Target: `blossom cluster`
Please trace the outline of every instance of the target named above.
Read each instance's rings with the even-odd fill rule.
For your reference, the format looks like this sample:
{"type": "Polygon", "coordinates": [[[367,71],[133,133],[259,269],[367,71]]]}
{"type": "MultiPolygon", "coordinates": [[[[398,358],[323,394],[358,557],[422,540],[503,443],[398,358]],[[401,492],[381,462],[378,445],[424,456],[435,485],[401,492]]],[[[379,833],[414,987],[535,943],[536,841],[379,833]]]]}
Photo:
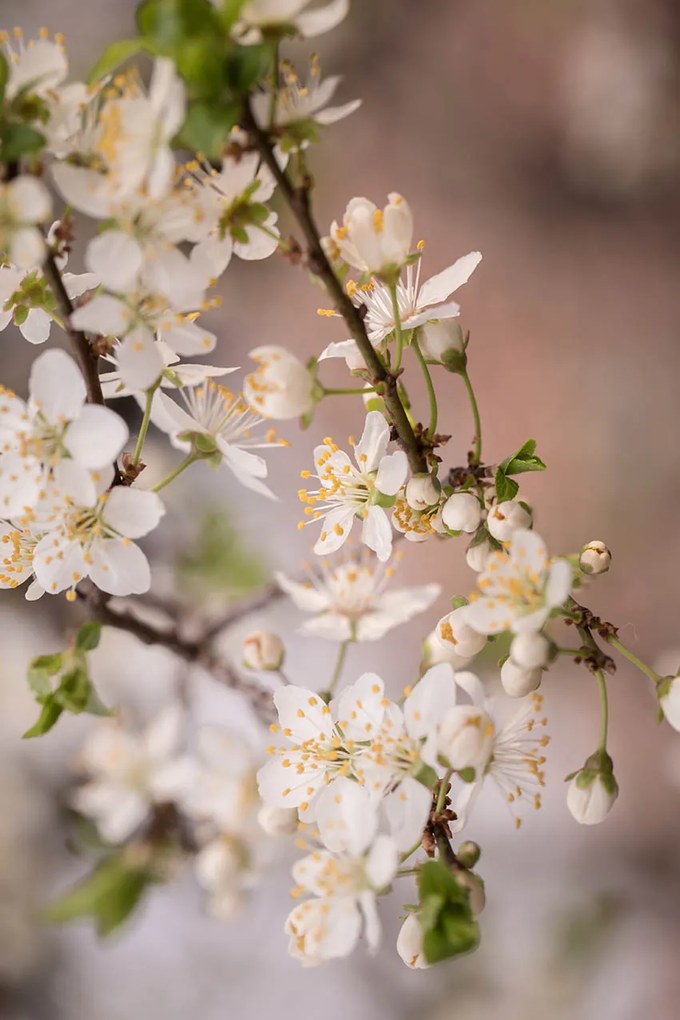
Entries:
{"type": "MultiPolygon", "coordinates": [[[[226,917],[253,886],[272,852],[271,835],[296,833],[306,852],[293,868],[295,904],[284,924],[291,954],[307,966],[347,955],[362,936],[372,952],[381,941],[377,899],[400,879],[417,876],[396,948],[408,967],[423,967],[476,946],[484,894],[472,832],[476,799],[483,786],[495,784],[515,825],[542,803],[548,735],[541,681],[562,655],[586,665],[598,683],[603,714],[598,747],[568,779],[567,807],[580,824],[602,822],[619,794],[607,747],[607,685],[614,649],[652,679],[662,714],[680,730],[680,677],[661,677],[623,645],[614,625],[594,615],[574,597],[611,566],[611,552],[599,539],[565,556],[550,556],[516,478],[545,468],[532,439],[503,460],[484,461],[480,412],[468,371],[470,336],[461,326],[460,290],[482,263],[479,251],[468,252],[422,281],[424,252],[407,198],[392,191],[383,207],[358,195],[322,237],[312,214],[309,151],[327,128],[358,110],[358,99],[330,107],[341,79],[323,78],[315,55],[304,82],[279,50],[289,36],[313,38],[343,22],[349,0],[255,0],[229,5],[196,4],[197,46],[214,47],[223,28],[224,95],[237,91],[237,102],[211,109],[205,78],[161,32],[139,47],[154,56],[147,86],[136,65],[107,67],[89,84],[70,80],[63,38],[4,33],[0,170],[0,330],[13,324],[32,346],[66,337],[71,353],[52,345],[33,359],[25,398],[4,388],[0,394],[0,588],[26,587],[27,600],[64,593],[103,621],[164,645],[246,690],[255,673],[268,677],[276,714],[267,762],[237,734],[210,727],[191,737],[188,715],[171,703],[140,733],[108,718],[95,725],[79,759],[85,779],[72,798],[76,810],[93,820],[106,844],[152,857],[154,882],[166,871],[169,842],[191,857],[212,913],[226,917]],[[322,399],[360,394],[363,410],[346,445],[323,437],[302,475],[300,532],[312,526],[314,563],[300,578],[277,572],[276,589],[307,615],[300,633],[338,644],[337,663],[327,683],[310,674],[296,683],[284,671],[287,640],[261,628],[247,634],[240,663],[225,663],[194,641],[109,605],[109,598],[145,595],[152,587],[152,568],[140,544],[174,510],[166,492],[179,474],[197,464],[228,468],[226,479],[269,499],[267,450],[288,446],[271,423],[298,419],[308,428],[322,399]],[[277,253],[306,268],[324,284],[332,307],[320,309],[318,353],[306,363],[276,337],[255,347],[238,391],[221,382],[241,369],[203,362],[219,345],[201,317],[220,308],[217,284],[234,259],[258,262],[277,253]],[[394,588],[390,583],[403,546],[431,542],[448,549],[461,539],[471,576],[464,595],[449,591],[451,609],[423,627],[422,663],[415,676],[382,677],[369,669],[347,680],[347,647],[402,637],[442,594],[438,584],[394,588]],[[458,378],[469,401],[474,434],[465,466],[447,463],[447,436],[439,432],[438,387],[458,378]],[[153,427],[178,456],[168,476],[148,485],[146,438],[153,427]],[[95,224],[80,256],[85,273],[65,271],[76,239],[72,210],[95,224]],[[216,124],[221,133],[213,151],[177,154],[202,124],[210,144],[216,124]],[[409,398],[414,371],[425,381],[430,419],[409,398]],[[305,243],[282,233],[278,213],[286,207],[305,243]],[[122,397],[133,397],[134,426],[116,409],[122,397]],[[330,371],[349,372],[352,387],[324,382],[330,371]],[[582,642],[566,648],[554,635],[559,625],[582,642]],[[336,341],[324,332],[339,320],[351,335],[336,341]],[[23,122],[24,150],[12,128],[23,122]]],[[[43,708],[41,733],[64,711],[100,710],[83,670],[90,637],[80,629],[72,669],[61,655],[35,660],[32,685],[43,708]]]]}

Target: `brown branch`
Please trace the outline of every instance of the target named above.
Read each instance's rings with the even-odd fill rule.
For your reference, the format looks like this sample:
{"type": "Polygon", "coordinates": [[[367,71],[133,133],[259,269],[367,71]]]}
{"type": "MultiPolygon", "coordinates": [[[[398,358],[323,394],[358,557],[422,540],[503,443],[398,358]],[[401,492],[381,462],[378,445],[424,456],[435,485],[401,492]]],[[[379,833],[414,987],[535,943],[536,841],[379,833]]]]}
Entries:
{"type": "Polygon", "coordinates": [[[389,371],[369,339],[361,315],[346,293],[322,247],[320,236],[311,211],[309,184],[296,189],[278,162],[267,134],[259,127],[247,103],[244,114],[244,124],[264,162],[274,177],[281,193],[304,235],[307,246],[307,263],[310,270],[321,279],[330,298],[345,321],[363,357],[375,385],[381,383],[384,391],[382,396],[397,434],[399,443],[407,455],[413,473],[427,472],[427,462],[398,393],[397,375],[389,371]]]}
{"type": "Polygon", "coordinates": [[[265,723],[270,723],[274,717],[272,692],[258,683],[243,678],[219,656],[211,650],[205,639],[194,639],[183,637],[175,625],[167,629],[159,627],[141,619],[128,610],[112,608],[109,602],[98,597],[99,592],[85,595],[93,611],[92,616],[103,624],[132,634],[145,644],[164,647],[189,663],[201,666],[223,685],[244,695],[259,718],[265,723]]]}
{"type": "Polygon", "coordinates": [[[75,329],[71,323],[71,317],[74,311],[74,306],[65,288],[61,274],[57,266],[53,253],[48,251],[43,268],[44,275],[49,281],[56,299],[61,311],[65,329],[86,385],[89,403],[104,405],[104,401],[98,371],[98,356],[93,350],[87,338],[84,333],[75,329]]]}

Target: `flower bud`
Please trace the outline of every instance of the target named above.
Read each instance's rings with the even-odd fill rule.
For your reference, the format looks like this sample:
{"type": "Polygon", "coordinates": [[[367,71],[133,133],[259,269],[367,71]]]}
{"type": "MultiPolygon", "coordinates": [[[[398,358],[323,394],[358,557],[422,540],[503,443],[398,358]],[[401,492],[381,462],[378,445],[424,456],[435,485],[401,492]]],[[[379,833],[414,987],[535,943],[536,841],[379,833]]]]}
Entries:
{"type": "Polygon", "coordinates": [[[598,751],[589,757],[582,768],[572,776],[567,794],[567,807],[577,822],[588,825],[597,824],[605,819],[617,799],[619,790],[613,771],[613,763],[611,757],[604,751],[598,751]]]}
{"type": "Polygon", "coordinates": [[[506,693],[511,697],[522,697],[536,690],[540,685],[542,678],[542,672],[541,668],[526,669],[517,665],[512,658],[508,658],[501,667],[500,674],[501,683],[506,693]]]}
{"type": "Polygon", "coordinates": [[[409,913],[401,927],[396,944],[397,952],[408,968],[415,969],[425,969],[431,966],[425,959],[423,947],[423,930],[417,915],[413,913],[409,913]]]}
{"type": "Polygon", "coordinates": [[[459,863],[465,868],[469,869],[474,867],[480,859],[481,851],[480,845],[473,841],[467,840],[460,845],[456,852],[456,856],[459,863]]]}
{"type": "Polygon", "coordinates": [[[444,505],[442,512],[442,519],[447,528],[453,531],[472,533],[476,531],[482,519],[482,509],[479,499],[471,493],[463,492],[451,495],[444,505]]]}
{"type": "Polygon", "coordinates": [[[438,623],[436,629],[439,636],[443,642],[448,642],[456,654],[468,660],[478,654],[486,645],[487,637],[474,630],[466,621],[466,606],[461,606],[445,616],[438,623]]]}
{"type": "Polygon", "coordinates": [[[515,531],[530,528],[532,520],[531,515],[518,501],[509,500],[498,504],[490,510],[487,520],[487,527],[490,534],[499,542],[505,542],[510,540],[515,531]]]}
{"type": "Polygon", "coordinates": [[[667,677],[660,680],[657,690],[657,694],[659,698],[659,703],[664,716],[669,723],[675,730],[680,731],[680,677],[667,677]]]}
{"type": "Polygon", "coordinates": [[[298,814],[295,809],[279,808],[264,804],[260,809],[257,816],[260,827],[270,836],[289,835],[293,833],[297,830],[298,822],[298,814]]]}
{"type": "Polygon", "coordinates": [[[489,556],[493,550],[490,544],[486,540],[469,546],[466,552],[466,561],[468,566],[475,572],[480,572],[484,570],[489,556]]]}
{"type": "Polygon", "coordinates": [[[525,670],[546,669],[550,663],[554,653],[553,643],[541,632],[524,632],[515,636],[512,642],[510,650],[510,658],[517,666],[525,670]]]}
{"type": "Polygon", "coordinates": [[[447,711],[441,724],[438,735],[438,751],[451,769],[461,772],[473,769],[475,776],[484,770],[493,751],[495,732],[494,724],[486,712],[472,705],[458,705],[447,711]]]}
{"type": "Polygon", "coordinates": [[[251,358],[257,362],[257,370],[244,378],[243,393],[246,401],[252,408],[265,417],[278,420],[286,420],[299,417],[312,410],[314,403],[314,381],[311,374],[305,365],[283,347],[275,345],[266,345],[254,349],[250,353],[251,358]]]}
{"type": "Polygon", "coordinates": [[[465,350],[465,339],[460,325],[449,318],[448,320],[437,320],[424,324],[419,331],[418,340],[423,355],[428,359],[433,361],[444,362],[447,357],[458,355],[463,355],[465,350]]]}
{"type": "Polygon", "coordinates": [[[279,636],[271,632],[263,630],[253,632],[244,638],[243,645],[243,665],[247,668],[260,671],[276,671],[282,666],[285,654],[284,644],[279,636]]]}
{"type": "Polygon", "coordinates": [[[454,670],[465,668],[471,660],[457,652],[454,645],[440,636],[438,628],[435,628],[425,639],[423,643],[423,652],[422,669],[424,670],[441,663],[448,663],[453,666],[454,670]]]}
{"type": "Polygon", "coordinates": [[[596,540],[584,546],[581,552],[579,560],[579,565],[582,572],[586,574],[595,575],[603,574],[608,571],[611,564],[611,552],[603,542],[596,540]]]}
{"type": "Polygon", "coordinates": [[[414,475],[408,482],[406,488],[406,499],[410,507],[417,511],[421,511],[435,505],[439,502],[440,494],[440,488],[431,475],[427,473],[414,475]]]}

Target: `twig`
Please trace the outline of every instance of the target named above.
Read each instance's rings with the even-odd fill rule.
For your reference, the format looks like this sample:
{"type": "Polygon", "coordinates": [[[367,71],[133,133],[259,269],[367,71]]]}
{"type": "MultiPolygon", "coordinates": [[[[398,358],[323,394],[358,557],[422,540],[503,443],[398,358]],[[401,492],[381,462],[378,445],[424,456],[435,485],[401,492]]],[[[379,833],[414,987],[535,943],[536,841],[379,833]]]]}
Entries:
{"type": "Polygon", "coordinates": [[[397,434],[399,442],[407,455],[412,472],[423,473],[427,471],[427,462],[398,393],[397,375],[389,371],[370,341],[360,314],[345,291],[322,247],[319,232],[311,212],[309,182],[296,189],[277,160],[268,137],[256,122],[249,105],[245,105],[243,122],[264,162],[274,177],[281,193],[304,235],[307,246],[307,264],[312,273],[320,278],[338,311],[345,321],[362,355],[373,380],[383,385],[383,399],[397,434]]]}

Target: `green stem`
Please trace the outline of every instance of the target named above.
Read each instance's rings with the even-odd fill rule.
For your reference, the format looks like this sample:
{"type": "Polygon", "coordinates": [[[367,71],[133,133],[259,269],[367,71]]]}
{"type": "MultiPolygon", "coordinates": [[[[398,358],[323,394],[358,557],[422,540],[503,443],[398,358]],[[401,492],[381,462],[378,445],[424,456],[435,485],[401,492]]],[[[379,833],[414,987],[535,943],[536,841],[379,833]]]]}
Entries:
{"type": "Polygon", "coordinates": [[[436,431],[438,418],[438,411],[437,398],[430,371],[414,334],[411,344],[421,368],[425,381],[428,395],[430,411],[430,420],[428,430],[430,436],[434,435],[436,431]]]}
{"type": "Polygon", "coordinates": [[[155,492],[159,492],[173,481],[185,470],[192,464],[201,458],[193,453],[190,453],[165,479],[153,486],[151,491],[155,492]]]}
{"type": "Polygon", "coordinates": [[[159,385],[159,381],[146,392],[146,399],[143,417],[132,458],[131,465],[135,468],[139,463],[147,434],[151,418],[151,412],[155,393],[159,385]]]}
{"type": "Polygon", "coordinates": [[[274,128],[279,90],[279,62],[280,40],[277,35],[273,43],[273,61],[272,84],[272,89],[269,112],[269,128],[270,132],[274,128]]]}
{"type": "Polygon", "coordinates": [[[330,696],[333,694],[336,686],[340,678],[348,650],[351,640],[347,639],[341,643],[333,672],[327,689],[330,696]]]}
{"type": "Polygon", "coordinates": [[[599,748],[602,752],[606,752],[607,748],[608,722],[609,715],[607,687],[604,672],[599,668],[595,674],[598,682],[600,694],[601,708],[601,731],[599,748]]]}
{"type": "Polygon", "coordinates": [[[392,368],[395,373],[400,369],[401,365],[404,342],[404,333],[402,327],[398,302],[397,293],[397,285],[393,284],[389,287],[395,324],[395,337],[396,345],[394,361],[392,368]]]}
{"type": "Polygon", "coordinates": [[[396,877],[406,877],[416,875],[420,873],[420,867],[414,866],[415,867],[403,868],[398,869],[396,873],[396,877]]]}
{"type": "Polygon", "coordinates": [[[404,862],[422,847],[422,836],[409,850],[405,852],[400,855],[400,863],[404,862]]]}
{"type": "Polygon", "coordinates": [[[479,465],[481,461],[482,449],[482,429],[479,408],[471,381],[466,369],[461,374],[461,375],[467,391],[472,412],[475,430],[472,464],[479,465]]]}
{"type": "Polygon", "coordinates": [[[570,648],[556,647],[557,654],[563,655],[578,656],[583,655],[583,648],[570,648]]]}
{"type": "Polygon", "coordinates": [[[448,769],[440,782],[435,810],[436,813],[440,813],[444,808],[446,800],[447,789],[452,775],[452,769],[448,769]]]}
{"type": "Polygon", "coordinates": [[[629,649],[617,638],[612,636],[607,638],[608,643],[612,645],[617,650],[656,685],[661,678],[658,673],[645,663],[629,649]]]}
{"type": "Polygon", "coordinates": [[[323,390],[324,396],[333,395],[350,395],[374,393],[377,391],[377,387],[371,386],[360,388],[353,387],[341,388],[331,388],[323,386],[323,390]]]}

